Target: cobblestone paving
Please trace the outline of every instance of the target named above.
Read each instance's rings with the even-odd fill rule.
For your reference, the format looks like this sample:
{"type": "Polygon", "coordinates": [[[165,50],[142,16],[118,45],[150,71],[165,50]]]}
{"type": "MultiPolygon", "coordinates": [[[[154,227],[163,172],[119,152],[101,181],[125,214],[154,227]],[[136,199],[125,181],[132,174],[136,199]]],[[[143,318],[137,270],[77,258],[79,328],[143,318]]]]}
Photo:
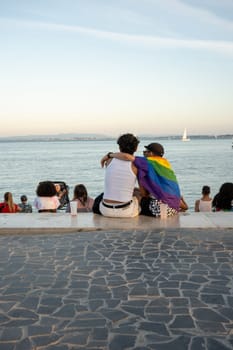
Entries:
{"type": "Polygon", "coordinates": [[[233,349],[233,230],[173,230],[142,232],[136,231],[88,232],[60,235],[8,236],[0,236],[0,350],[99,350],[103,349],[116,350],[130,349],[139,350],[225,350],[233,349]]]}

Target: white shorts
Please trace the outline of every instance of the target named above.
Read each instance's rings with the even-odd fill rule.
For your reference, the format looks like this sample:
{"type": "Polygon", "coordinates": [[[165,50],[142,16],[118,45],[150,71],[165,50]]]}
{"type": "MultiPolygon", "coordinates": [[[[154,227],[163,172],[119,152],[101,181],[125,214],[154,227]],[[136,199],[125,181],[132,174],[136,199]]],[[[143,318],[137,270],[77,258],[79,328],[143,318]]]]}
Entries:
{"type": "MultiPolygon", "coordinates": [[[[138,216],[140,212],[140,208],[138,200],[136,197],[132,197],[132,201],[128,206],[121,208],[109,208],[103,205],[102,200],[99,207],[99,208],[102,215],[108,217],[117,217],[121,218],[128,217],[133,217],[138,216]]],[[[108,203],[107,203],[105,204],[110,204],[108,203]]]]}

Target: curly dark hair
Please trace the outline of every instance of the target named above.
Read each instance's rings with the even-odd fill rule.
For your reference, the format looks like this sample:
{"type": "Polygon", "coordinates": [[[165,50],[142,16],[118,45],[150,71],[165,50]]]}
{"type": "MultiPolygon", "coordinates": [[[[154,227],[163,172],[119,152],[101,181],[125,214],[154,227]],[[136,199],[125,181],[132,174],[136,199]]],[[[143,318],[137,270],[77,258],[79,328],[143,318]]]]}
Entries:
{"type": "Polygon", "coordinates": [[[225,183],[221,185],[221,186],[218,193],[215,196],[213,200],[213,204],[212,205],[218,210],[231,210],[232,206],[233,196],[233,183],[225,183]]]}
{"type": "Polygon", "coordinates": [[[121,135],[118,139],[117,142],[117,143],[119,146],[121,152],[128,153],[132,155],[137,149],[138,145],[140,142],[137,137],[132,134],[129,133],[121,135]]]}
{"type": "Polygon", "coordinates": [[[40,182],[37,188],[36,192],[37,196],[42,197],[51,197],[55,195],[56,195],[56,189],[54,183],[50,181],[42,181],[44,182],[40,182]]]}

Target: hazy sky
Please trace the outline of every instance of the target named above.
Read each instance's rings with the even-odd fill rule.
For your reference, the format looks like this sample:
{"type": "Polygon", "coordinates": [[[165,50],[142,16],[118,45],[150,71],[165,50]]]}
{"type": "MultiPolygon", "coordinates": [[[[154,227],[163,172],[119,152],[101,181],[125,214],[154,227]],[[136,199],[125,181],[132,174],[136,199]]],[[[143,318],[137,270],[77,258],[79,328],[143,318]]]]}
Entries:
{"type": "Polygon", "coordinates": [[[100,133],[110,135],[118,135],[123,132],[146,133],[158,135],[171,134],[181,134],[186,126],[189,134],[212,134],[233,133],[233,0],[0,0],[0,113],[1,119],[0,136],[59,133],[100,133]]]}

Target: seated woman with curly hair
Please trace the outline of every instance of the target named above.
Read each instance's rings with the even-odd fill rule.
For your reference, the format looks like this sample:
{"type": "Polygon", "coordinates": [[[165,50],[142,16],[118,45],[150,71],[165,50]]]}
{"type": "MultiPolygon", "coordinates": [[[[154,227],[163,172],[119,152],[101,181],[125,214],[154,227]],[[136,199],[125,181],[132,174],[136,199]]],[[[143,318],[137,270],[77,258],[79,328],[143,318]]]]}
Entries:
{"type": "Polygon", "coordinates": [[[45,182],[40,182],[37,188],[36,192],[37,196],[34,201],[34,205],[38,210],[38,212],[56,212],[60,204],[60,202],[56,194],[56,189],[54,183],[50,181],[43,181],[45,182]]]}

